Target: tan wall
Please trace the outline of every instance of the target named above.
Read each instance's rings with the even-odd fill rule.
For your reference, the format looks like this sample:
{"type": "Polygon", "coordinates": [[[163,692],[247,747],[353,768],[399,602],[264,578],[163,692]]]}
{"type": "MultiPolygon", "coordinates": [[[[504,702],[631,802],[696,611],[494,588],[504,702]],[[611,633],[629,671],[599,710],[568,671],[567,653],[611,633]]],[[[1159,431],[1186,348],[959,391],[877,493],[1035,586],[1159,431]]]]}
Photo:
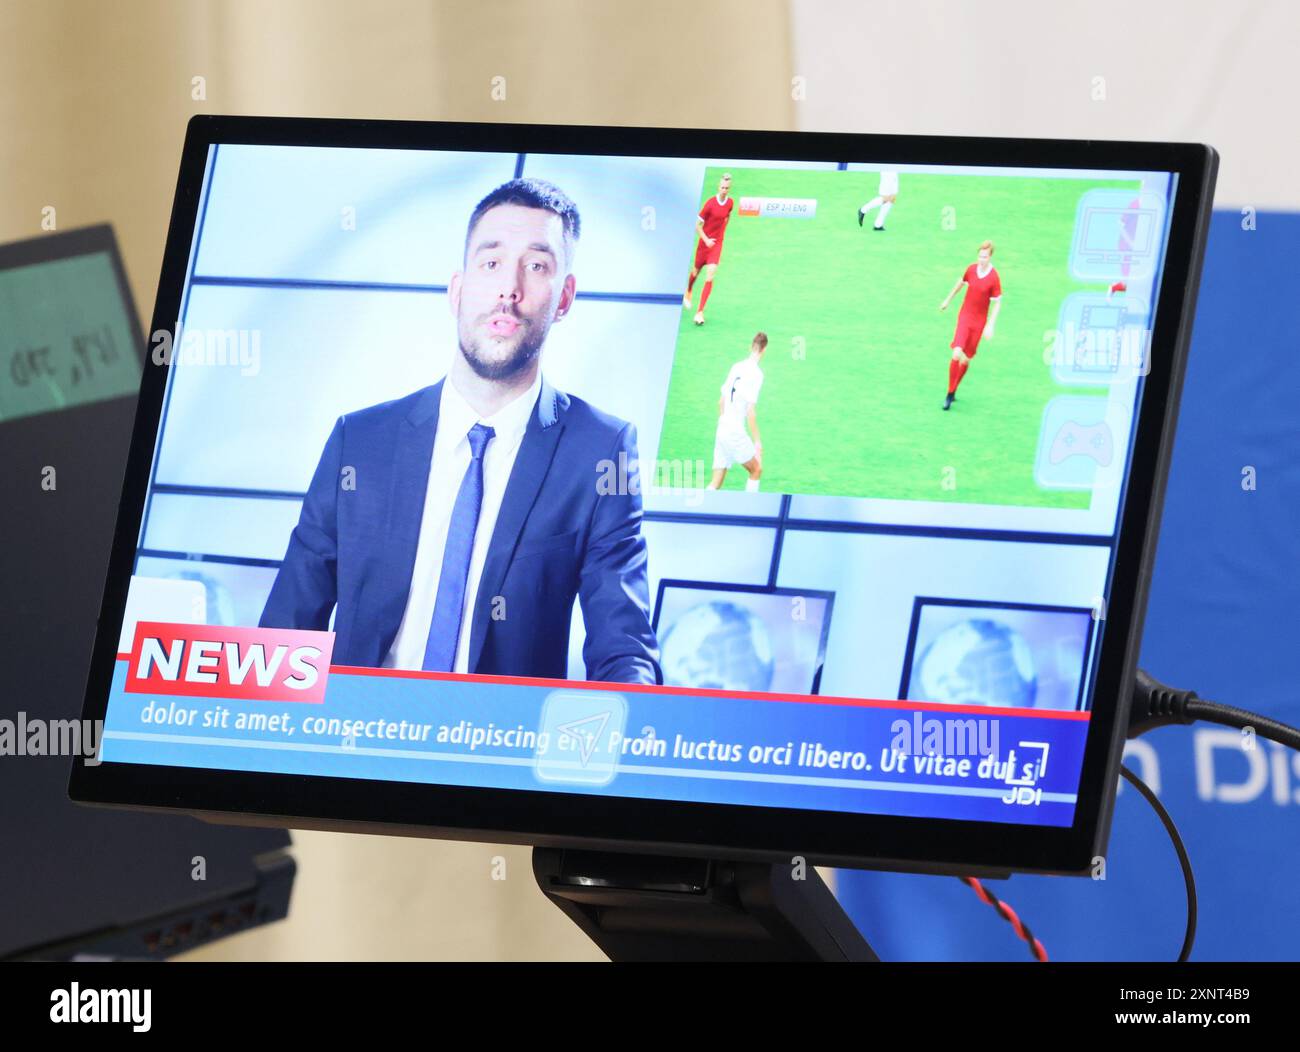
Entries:
{"type": "Polygon", "coordinates": [[[786,0],[657,0],[653,3],[597,0],[118,0],[0,0],[0,242],[38,235],[43,206],[55,205],[60,230],[107,220],[115,224],[144,319],[150,315],[186,122],[194,113],[777,129],[793,127],[786,0]],[[190,98],[195,76],[206,78],[206,102],[190,98]],[[491,80],[506,77],[506,99],[492,101],[491,80]],[[721,32],[716,42],[701,36],[706,23],[721,32]]]}
{"type": "Polygon", "coordinates": [[[1085,3],[1045,3],[1040,0],[1001,0],[996,4],[953,0],[791,0],[794,72],[806,80],[796,119],[801,130],[919,134],[1194,141],[1214,145],[1221,155],[1216,201],[1219,208],[1300,209],[1300,134],[1296,133],[1295,51],[1300,38],[1300,4],[1287,0],[1223,3],[1213,0],[1089,0],[1085,3]]]}
{"type": "MultiPolygon", "coordinates": [[[[0,0],[0,242],[39,235],[42,207],[55,206],[59,230],[105,221],[114,223],[145,324],[151,314],[185,124],[194,113],[214,113],[780,129],[793,127],[786,0],[658,0],[648,3],[554,0],[418,3],[407,0],[0,0]],[[506,100],[490,98],[491,77],[506,76],[506,100]],[[206,101],[190,97],[195,76],[206,78],[206,101]]],[[[534,887],[526,849],[300,832],[295,851],[301,870],[289,921],[240,936],[189,955],[193,958],[354,959],[599,959],[599,953],[534,887]],[[507,880],[492,880],[492,859],[505,858],[507,880]]]]}

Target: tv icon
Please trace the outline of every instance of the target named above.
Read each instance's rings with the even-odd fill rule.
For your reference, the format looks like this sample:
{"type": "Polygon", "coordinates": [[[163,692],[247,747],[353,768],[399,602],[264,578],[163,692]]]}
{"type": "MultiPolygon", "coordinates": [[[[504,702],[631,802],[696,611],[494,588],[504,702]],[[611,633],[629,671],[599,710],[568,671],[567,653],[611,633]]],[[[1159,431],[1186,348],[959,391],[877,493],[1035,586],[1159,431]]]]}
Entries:
{"type": "Polygon", "coordinates": [[[1071,274],[1079,280],[1112,282],[1121,279],[1128,283],[1152,279],[1156,271],[1165,223],[1165,204],[1162,196],[1138,190],[1112,189],[1094,189],[1083,194],[1078,205],[1070,261],[1071,274]]]}

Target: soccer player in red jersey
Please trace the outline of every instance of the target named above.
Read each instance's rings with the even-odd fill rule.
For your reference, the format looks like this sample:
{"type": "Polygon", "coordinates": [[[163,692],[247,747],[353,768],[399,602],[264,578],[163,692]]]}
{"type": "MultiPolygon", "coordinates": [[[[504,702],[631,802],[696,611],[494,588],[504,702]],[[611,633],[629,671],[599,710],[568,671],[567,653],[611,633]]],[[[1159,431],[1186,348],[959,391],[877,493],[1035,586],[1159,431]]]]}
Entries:
{"type": "Polygon", "coordinates": [[[976,263],[970,265],[942,303],[939,310],[946,311],[953,298],[962,288],[966,289],[951,346],[952,352],[949,367],[949,386],[943,409],[949,410],[955,399],[955,393],[973,358],[982,337],[990,339],[994,337],[996,320],[1000,309],[1002,292],[999,275],[990,260],[995,247],[991,241],[986,240],[979,247],[976,263]]]}
{"type": "Polygon", "coordinates": [[[705,282],[700,301],[699,309],[694,318],[695,325],[701,325],[705,322],[704,309],[712,289],[714,278],[721,254],[725,229],[734,209],[735,201],[729,195],[731,175],[727,173],[721,177],[717,193],[704,203],[698,215],[696,229],[698,241],[687,290],[683,298],[683,306],[688,309],[692,306],[692,288],[701,270],[705,272],[705,282]]]}

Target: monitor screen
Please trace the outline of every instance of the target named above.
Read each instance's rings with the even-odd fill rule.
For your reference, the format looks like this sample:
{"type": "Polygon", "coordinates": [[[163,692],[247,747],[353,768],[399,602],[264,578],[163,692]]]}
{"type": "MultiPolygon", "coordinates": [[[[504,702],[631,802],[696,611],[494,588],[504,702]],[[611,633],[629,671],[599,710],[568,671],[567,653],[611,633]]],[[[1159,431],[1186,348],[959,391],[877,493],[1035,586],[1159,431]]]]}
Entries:
{"type": "Polygon", "coordinates": [[[1167,169],[990,164],[910,159],[905,151],[838,158],[414,148],[214,141],[202,145],[175,322],[153,333],[149,357],[165,376],[137,471],[141,491],[105,715],[101,764],[297,776],[503,791],[569,801],[600,798],[1059,827],[1075,822],[1114,567],[1179,174],[1167,169]]]}

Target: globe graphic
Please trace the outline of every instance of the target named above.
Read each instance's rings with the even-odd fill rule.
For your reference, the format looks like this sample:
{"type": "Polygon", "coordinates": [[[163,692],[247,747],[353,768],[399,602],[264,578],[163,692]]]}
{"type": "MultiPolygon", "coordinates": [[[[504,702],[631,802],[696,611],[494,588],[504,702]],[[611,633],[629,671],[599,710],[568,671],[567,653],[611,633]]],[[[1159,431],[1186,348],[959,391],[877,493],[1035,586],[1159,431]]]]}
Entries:
{"type": "Polygon", "coordinates": [[[774,672],[771,641],[766,625],[749,610],[730,602],[708,601],[691,607],[675,621],[661,639],[661,664],[667,685],[739,691],[763,691],[770,688],[774,672]]]}
{"type": "Polygon", "coordinates": [[[1033,707],[1038,686],[1031,649],[1021,635],[1008,626],[988,619],[969,619],[950,626],[933,639],[925,649],[915,667],[915,674],[908,692],[910,699],[957,704],[1033,707]]]}

